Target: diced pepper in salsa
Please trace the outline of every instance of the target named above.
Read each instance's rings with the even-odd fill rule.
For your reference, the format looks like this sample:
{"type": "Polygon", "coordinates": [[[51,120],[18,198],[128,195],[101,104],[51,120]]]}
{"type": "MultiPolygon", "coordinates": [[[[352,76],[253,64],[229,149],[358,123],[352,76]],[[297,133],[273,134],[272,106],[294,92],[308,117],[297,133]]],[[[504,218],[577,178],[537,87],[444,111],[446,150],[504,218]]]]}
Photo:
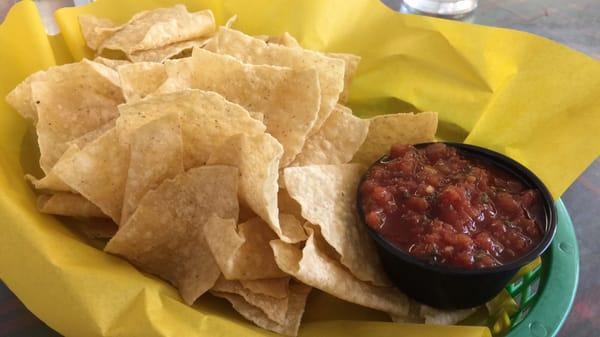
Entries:
{"type": "Polygon", "coordinates": [[[514,176],[482,160],[464,157],[454,148],[441,143],[435,143],[422,148],[401,144],[393,145],[388,156],[371,167],[360,186],[361,204],[367,225],[379,233],[389,241],[409,254],[432,264],[440,264],[470,269],[491,267],[504,264],[524,255],[540,242],[542,234],[538,221],[543,210],[538,191],[527,187],[514,176]]]}

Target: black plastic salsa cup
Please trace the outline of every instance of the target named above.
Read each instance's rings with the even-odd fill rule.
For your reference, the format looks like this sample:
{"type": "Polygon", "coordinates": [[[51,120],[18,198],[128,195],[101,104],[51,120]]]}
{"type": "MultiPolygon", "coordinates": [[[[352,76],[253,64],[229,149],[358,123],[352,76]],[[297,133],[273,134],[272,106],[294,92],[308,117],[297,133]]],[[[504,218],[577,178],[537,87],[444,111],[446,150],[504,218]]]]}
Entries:
{"type": "MultiPolygon", "coordinates": [[[[359,185],[357,201],[357,207],[361,221],[376,244],[385,270],[392,281],[398,288],[412,298],[424,304],[441,309],[461,309],[473,307],[483,304],[496,296],[507,284],[520,268],[535,260],[539,256],[548,248],[556,232],[556,211],[552,197],[547,188],[536,175],[519,163],[501,154],[481,147],[464,144],[443,142],[448,146],[455,148],[464,158],[475,158],[488,163],[510,174],[524,183],[528,188],[539,190],[544,211],[542,220],[538,218],[543,235],[541,241],[526,254],[512,261],[499,266],[477,269],[465,269],[457,267],[442,265],[434,265],[416,258],[389,242],[381,235],[366,224],[362,207],[362,197],[360,191],[360,187],[366,175],[359,185]]],[[[434,143],[423,143],[414,145],[418,149],[434,143]]],[[[387,158],[387,155],[379,159],[374,165],[387,158]]]]}

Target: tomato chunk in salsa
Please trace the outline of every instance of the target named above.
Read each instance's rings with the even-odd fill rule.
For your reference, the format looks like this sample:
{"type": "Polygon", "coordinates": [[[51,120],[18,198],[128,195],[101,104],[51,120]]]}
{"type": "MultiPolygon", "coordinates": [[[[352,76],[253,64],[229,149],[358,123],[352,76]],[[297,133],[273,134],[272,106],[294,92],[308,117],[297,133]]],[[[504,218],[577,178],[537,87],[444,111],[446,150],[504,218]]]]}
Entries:
{"type": "Polygon", "coordinates": [[[524,255],[539,243],[542,237],[542,232],[537,220],[543,212],[538,191],[528,188],[514,176],[481,160],[463,157],[455,148],[437,142],[422,148],[400,144],[392,146],[389,156],[371,167],[360,186],[361,204],[366,223],[390,242],[413,256],[433,264],[440,264],[470,269],[498,266],[524,255]]]}

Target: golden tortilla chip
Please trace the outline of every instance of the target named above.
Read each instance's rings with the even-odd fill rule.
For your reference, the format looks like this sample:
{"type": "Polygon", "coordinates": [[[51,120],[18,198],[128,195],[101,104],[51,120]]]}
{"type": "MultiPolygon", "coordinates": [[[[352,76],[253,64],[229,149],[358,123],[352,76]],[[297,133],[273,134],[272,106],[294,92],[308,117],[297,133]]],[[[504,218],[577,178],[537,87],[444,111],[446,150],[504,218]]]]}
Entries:
{"type": "Polygon", "coordinates": [[[258,65],[271,65],[289,67],[293,69],[315,68],[318,73],[321,96],[321,101],[318,116],[311,133],[316,132],[329,116],[338,100],[344,85],[344,73],[345,65],[343,60],[328,57],[321,53],[300,48],[292,48],[276,44],[268,44],[261,40],[238,31],[221,27],[213,38],[214,42],[207,46],[211,51],[236,57],[243,62],[258,65]]]}
{"type": "Polygon", "coordinates": [[[341,263],[349,269],[356,278],[380,286],[388,286],[389,282],[380,263],[375,246],[368,234],[365,226],[359,220],[356,215],[356,193],[358,184],[365,169],[361,164],[344,164],[342,165],[331,165],[294,167],[284,168],[284,176],[286,188],[291,197],[300,204],[302,217],[312,224],[320,226],[324,239],[341,255],[341,263]]]}
{"type": "Polygon", "coordinates": [[[120,220],[128,168],[129,164],[129,150],[119,142],[116,130],[113,128],[70,157],[57,163],[53,170],[58,178],[66,184],[73,190],[82,195],[100,208],[103,212],[111,217],[117,224],[120,220]]]}
{"type": "Polygon", "coordinates": [[[101,126],[93,130],[82,135],[75,139],[68,142],[69,146],[70,147],[74,145],[81,149],[101,136],[111,129],[115,127],[116,120],[114,119],[101,126]]]}
{"type": "Polygon", "coordinates": [[[112,59],[99,56],[93,59],[93,62],[99,63],[104,65],[115,70],[120,66],[128,64],[131,64],[131,62],[126,60],[112,59]]]}
{"type": "MultiPolygon", "coordinates": [[[[349,93],[349,87],[355,75],[362,57],[357,55],[346,53],[323,53],[327,56],[345,61],[344,84],[344,88],[339,98],[339,103],[344,103],[347,101],[349,93]]],[[[297,48],[301,48],[299,43],[292,35],[285,31],[282,35],[274,36],[261,35],[255,37],[269,44],[277,44],[288,47],[297,48]]],[[[211,50],[213,49],[209,48],[207,49],[211,50]]]]}
{"type": "Polygon", "coordinates": [[[37,81],[44,79],[47,73],[43,71],[39,71],[29,76],[10,92],[5,98],[6,102],[24,118],[32,120],[34,124],[37,124],[37,110],[32,97],[32,91],[31,84],[37,81]]]}
{"type": "Polygon", "coordinates": [[[54,67],[47,71],[43,80],[35,81],[31,84],[32,98],[37,108],[38,121],[37,126],[38,141],[40,148],[40,165],[46,174],[68,147],[68,142],[107,123],[118,116],[117,104],[124,102],[116,72],[105,66],[85,59],[81,62],[54,67]]]}
{"type": "Polygon", "coordinates": [[[366,139],[354,157],[352,161],[366,165],[370,165],[378,159],[389,152],[391,145],[396,144],[413,144],[433,141],[437,128],[437,113],[433,112],[422,112],[417,114],[409,113],[401,113],[389,115],[376,116],[370,119],[369,131],[366,139]]]}
{"type": "Polygon", "coordinates": [[[223,226],[229,221],[235,222],[238,214],[237,191],[237,182],[238,170],[232,167],[222,166],[205,166],[190,170],[162,183],[158,188],[147,193],[140,202],[135,212],[108,243],[105,250],[111,253],[121,255],[142,270],[159,276],[169,281],[176,286],[185,302],[191,305],[196,299],[213,286],[220,274],[218,266],[215,262],[205,240],[202,228],[209,220],[213,222],[221,221],[223,226]]]}
{"type": "Polygon", "coordinates": [[[317,73],[314,69],[294,70],[280,67],[251,65],[243,63],[229,56],[216,54],[202,49],[195,49],[192,58],[165,61],[165,68],[168,74],[170,85],[163,87],[158,91],[186,88],[190,88],[214,91],[224,96],[227,100],[239,104],[250,111],[258,112],[264,114],[264,121],[268,132],[280,142],[284,149],[284,154],[280,162],[281,167],[289,164],[300,151],[310,130],[316,119],[320,98],[317,73]]]}
{"type": "Polygon", "coordinates": [[[184,167],[187,169],[205,164],[211,154],[228,138],[239,133],[245,133],[251,135],[264,133],[266,127],[261,122],[250,117],[248,111],[236,104],[230,102],[218,94],[206,91],[185,89],[187,90],[166,94],[153,95],[139,101],[122,105],[118,108],[121,114],[117,121],[117,127],[122,141],[126,142],[131,131],[152,120],[165,115],[174,113],[179,115],[181,124],[184,150],[184,167]]]}
{"type": "Polygon", "coordinates": [[[209,39],[208,37],[203,39],[177,42],[168,45],[153,49],[136,51],[131,54],[127,55],[130,60],[134,62],[161,62],[168,59],[174,58],[185,53],[190,57],[192,49],[196,47],[200,48],[206,45],[209,39]]]}
{"type": "Polygon", "coordinates": [[[127,54],[131,54],[136,51],[153,49],[166,46],[173,43],[205,37],[214,33],[216,27],[214,17],[211,10],[206,10],[194,13],[189,13],[184,5],[177,5],[167,8],[160,8],[138,13],[134,16],[116,32],[104,40],[97,49],[100,51],[103,49],[120,50],[127,54]]]}
{"type": "Polygon", "coordinates": [[[166,179],[171,178],[183,172],[183,149],[181,131],[178,115],[170,114],[150,122],[135,130],[131,135],[130,152],[130,160],[124,193],[122,214],[120,223],[125,223],[137,207],[140,200],[148,191],[156,188],[166,179]]]}
{"type": "Polygon", "coordinates": [[[127,102],[131,102],[136,101],[156,91],[167,79],[167,74],[163,64],[151,62],[142,62],[138,63],[133,63],[121,66],[117,70],[119,75],[124,96],[127,102]]]}
{"type": "Polygon", "coordinates": [[[349,88],[354,77],[358,69],[359,64],[361,60],[361,57],[357,55],[345,53],[326,53],[327,56],[344,60],[345,64],[344,83],[344,89],[340,95],[339,102],[343,103],[347,102],[349,94],[349,88]]]}
{"type": "Polygon", "coordinates": [[[300,215],[297,216],[293,214],[281,213],[280,212],[279,221],[282,233],[279,237],[281,240],[287,243],[297,243],[305,241],[308,237],[303,228],[303,221],[300,217],[300,215]]]}
{"type": "Polygon", "coordinates": [[[262,310],[250,304],[242,297],[238,295],[213,291],[213,295],[227,299],[232,305],[234,309],[247,319],[253,322],[258,326],[278,333],[290,336],[296,336],[298,332],[299,327],[305,307],[307,298],[311,288],[299,283],[294,283],[290,285],[290,295],[288,307],[284,324],[279,324],[269,319],[262,310]]]}
{"type": "Polygon", "coordinates": [[[284,277],[282,278],[275,278],[255,280],[241,280],[239,281],[242,286],[253,293],[267,296],[275,298],[285,298],[289,296],[289,291],[290,277],[284,277]]]}
{"type": "Polygon", "coordinates": [[[405,323],[422,324],[426,321],[421,315],[421,304],[412,299],[409,299],[409,310],[407,315],[398,316],[400,315],[389,314],[390,318],[391,318],[392,322],[399,323],[405,323]]]}
{"type": "Polygon", "coordinates": [[[99,208],[81,195],[70,193],[57,193],[50,195],[39,195],[37,202],[38,210],[43,213],[66,216],[81,217],[97,217],[104,218],[108,216],[102,212],[99,208]]]}
{"type": "Polygon", "coordinates": [[[291,166],[321,165],[330,164],[341,164],[348,163],[352,158],[366,138],[369,126],[369,120],[359,118],[353,115],[350,109],[340,105],[337,105],[333,112],[325,122],[319,131],[308,138],[301,153],[295,159],[290,165],[291,166]]]}
{"type": "Polygon", "coordinates": [[[285,277],[287,275],[278,268],[268,242],[278,238],[265,222],[258,217],[238,225],[237,232],[235,221],[229,220],[225,222],[219,221],[209,221],[204,227],[204,234],[211,251],[225,278],[231,280],[253,280],[269,278],[285,277]]]}
{"type": "Polygon", "coordinates": [[[227,280],[221,277],[211,289],[218,292],[236,294],[241,296],[250,304],[258,308],[271,320],[279,324],[285,324],[286,315],[288,308],[288,303],[289,297],[277,298],[267,296],[260,294],[256,294],[243,287],[239,281],[227,280]]]}
{"type": "Polygon", "coordinates": [[[303,283],[323,291],[343,300],[367,307],[401,316],[407,316],[409,307],[409,302],[407,297],[394,288],[389,287],[378,287],[356,279],[348,270],[332,257],[325,253],[326,243],[315,236],[318,234],[309,228],[310,235],[303,250],[279,240],[275,240],[270,243],[275,255],[276,262],[280,268],[303,283]]]}
{"type": "MultiPolygon", "coordinates": [[[[53,167],[43,178],[39,179],[29,174],[25,175],[25,178],[33,184],[36,189],[41,190],[59,191],[66,192],[73,192],[73,190],[58,177],[56,173],[56,169],[53,167]]],[[[80,151],[80,147],[75,144],[70,144],[66,151],[62,155],[59,159],[59,162],[62,161],[68,160],[80,151]]]]}
{"type": "Polygon", "coordinates": [[[99,18],[88,15],[78,16],[81,31],[88,47],[93,50],[98,50],[102,43],[122,28],[110,20],[105,18],[99,18]]]}
{"type": "Polygon", "coordinates": [[[478,308],[471,308],[459,310],[442,310],[430,307],[425,305],[421,305],[420,310],[420,315],[425,318],[425,324],[444,325],[450,325],[458,323],[468,317],[475,312],[478,308]]]}
{"type": "Polygon", "coordinates": [[[242,203],[246,204],[274,230],[279,236],[283,235],[279,222],[279,214],[277,206],[278,181],[278,174],[279,162],[283,154],[283,148],[277,140],[267,133],[252,135],[238,134],[231,137],[212,153],[206,164],[221,164],[239,167],[240,172],[239,197],[242,203]]]}
{"type": "Polygon", "coordinates": [[[266,36],[268,35],[256,36],[256,38],[257,38],[264,41],[269,44],[277,44],[282,45],[287,47],[300,48],[302,48],[301,47],[298,41],[290,33],[286,32],[282,34],[277,36],[266,36]]]}

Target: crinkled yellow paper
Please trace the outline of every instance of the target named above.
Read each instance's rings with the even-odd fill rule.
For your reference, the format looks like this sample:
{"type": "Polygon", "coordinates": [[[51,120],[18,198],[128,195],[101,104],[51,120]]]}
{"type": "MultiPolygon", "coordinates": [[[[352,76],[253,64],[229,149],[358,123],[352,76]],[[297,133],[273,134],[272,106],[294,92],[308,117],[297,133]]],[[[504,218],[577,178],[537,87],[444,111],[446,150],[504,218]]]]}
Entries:
{"type": "MultiPolygon", "coordinates": [[[[47,37],[33,1],[22,1],[13,8],[0,28],[0,97],[4,97],[16,84],[35,71],[88,56],[77,22],[78,14],[92,14],[123,22],[139,10],[185,3],[192,10],[211,8],[220,24],[234,14],[239,15],[234,27],[251,34],[278,34],[288,31],[298,38],[304,47],[333,52],[352,52],[364,57],[351,90],[350,104],[360,116],[389,112],[431,110],[440,112],[439,138],[470,142],[503,152],[535,170],[557,198],[600,152],[600,62],[544,39],[520,32],[398,14],[388,9],[377,0],[310,0],[296,1],[274,0],[204,0],[176,1],[102,0],[84,7],[62,9],[55,14],[63,36],[47,37]]],[[[67,336],[252,336],[273,335],[246,322],[222,300],[204,295],[193,308],[184,304],[175,290],[162,281],[137,271],[125,261],[97,250],[81,236],[51,217],[36,212],[34,194],[23,179],[23,173],[40,174],[34,133],[31,126],[0,100],[0,277],[32,311],[53,328],[67,336]]],[[[300,336],[490,336],[486,327],[437,327],[388,323],[384,314],[344,303],[316,291],[310,298],[300,336]]]]}

